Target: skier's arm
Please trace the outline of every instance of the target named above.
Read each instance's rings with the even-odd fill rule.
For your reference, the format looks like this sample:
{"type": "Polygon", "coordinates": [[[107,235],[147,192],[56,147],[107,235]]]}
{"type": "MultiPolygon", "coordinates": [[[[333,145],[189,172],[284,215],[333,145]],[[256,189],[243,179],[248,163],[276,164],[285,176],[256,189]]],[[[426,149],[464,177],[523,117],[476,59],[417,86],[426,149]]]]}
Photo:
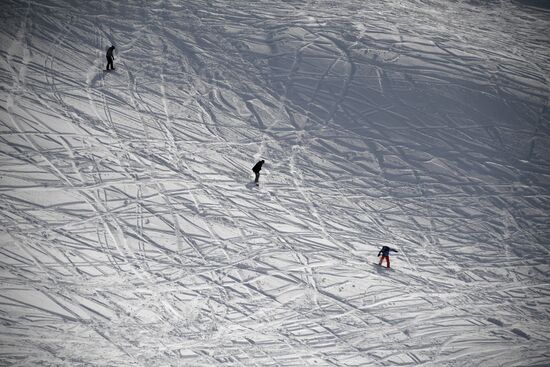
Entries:
{"type": "Polygon", "coordinates": [[[397,253],[398,251],[392,248],[389,250],[397,253]]]}
{"type": "Polygon", "coordinates": [[[382,256],[381,255],[381,251],[380,250],[377,256],[378,257],[382,256]]]}

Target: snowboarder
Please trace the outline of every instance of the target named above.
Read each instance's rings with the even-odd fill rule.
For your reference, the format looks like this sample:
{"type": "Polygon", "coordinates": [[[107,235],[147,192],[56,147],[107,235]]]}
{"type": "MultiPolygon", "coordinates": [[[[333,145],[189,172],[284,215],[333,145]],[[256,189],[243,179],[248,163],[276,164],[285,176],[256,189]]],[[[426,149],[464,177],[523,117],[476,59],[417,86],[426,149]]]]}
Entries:
{"type": "Polygon", "coordinates": [[[107,65],[106,70],[109,70],[109,65],[111,68],[111,70],[114,70],[113,61],[114,59],[113,52],[115,48],[115,47],[113,44],[112,46],[108,48],[106,55],[107,61],[107,65]]]}
{"type": "Polygon", "coordinates": [[[390,268],[390,263],[389,254],[391,250],[391,252],[395,252],[397,253],[398,251],[394,249],[387,246],[383,246],[380,250],[377,256],[379,257],[381,256],[380,260],[378,265],[382,265],[382,263],[385,258],[387,266],[387,268],[390,268]]]}
{"type": "Polygon", "coordinates": [[[259,177],[260,177],[260,173],[262,166],[265,162],[264,160],[260,160],[260,161],[256,163],[252,169],[252,170],[255,174],[255,181],[256,185],[258,185],[259,177]]]}

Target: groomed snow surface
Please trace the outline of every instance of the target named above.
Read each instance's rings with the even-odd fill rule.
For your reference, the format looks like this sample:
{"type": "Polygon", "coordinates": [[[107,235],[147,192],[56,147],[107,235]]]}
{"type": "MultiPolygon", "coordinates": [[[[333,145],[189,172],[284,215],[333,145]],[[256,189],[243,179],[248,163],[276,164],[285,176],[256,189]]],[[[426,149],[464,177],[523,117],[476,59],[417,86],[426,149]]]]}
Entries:
{"type": "Polygon", "coordinates": [[[331,1],[170,0],[150,1],[2,0],[0,57],[0,366],[550,366],[550,11],[536,1],[486,0],[353,0],[331,1]],[[381,245],[397,248],[390,271],[375,264],[381,245]],[[115,72],[104,72],[106,48],[115,44],[115,72]],[[252,166],[260,159],[266,160],[258,188],[253,183],[252,166]]]}

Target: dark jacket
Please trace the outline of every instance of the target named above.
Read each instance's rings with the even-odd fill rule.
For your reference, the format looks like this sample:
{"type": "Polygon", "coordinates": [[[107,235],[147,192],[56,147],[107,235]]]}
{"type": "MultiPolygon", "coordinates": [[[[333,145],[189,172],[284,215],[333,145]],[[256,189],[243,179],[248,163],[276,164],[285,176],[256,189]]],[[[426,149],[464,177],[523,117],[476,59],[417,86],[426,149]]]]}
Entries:
{"type": "Polygon", "coordinates": [[[379,252],[377,256],[379,257],[382,253],[382,256],[389,256],[390,251],[394,252],[398,252],[398,251],[394,249],[387,246],[383,246],[379,252]]]}
{"type": "Polygon", "coordinates": [[[115,48],[115,46],[111,46],[107,51],[107,52],[106,56],[109,57],[111,57],[112,59],[113,55],[113,51],[115,48]]]}
{"type": "Polygon", "coordinates": [[[252,169],[253,172],[257,173],[261,171],[262,166],[265,162],[266,161],[262,160],[258,162],[257,162],[252,169]]]}

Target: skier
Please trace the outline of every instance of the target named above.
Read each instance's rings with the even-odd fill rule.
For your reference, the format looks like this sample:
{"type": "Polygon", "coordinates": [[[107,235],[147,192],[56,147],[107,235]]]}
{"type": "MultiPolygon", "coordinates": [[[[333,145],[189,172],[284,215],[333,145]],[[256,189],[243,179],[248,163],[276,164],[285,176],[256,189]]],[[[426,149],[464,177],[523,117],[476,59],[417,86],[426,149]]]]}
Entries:
{"type": "Polygon", "coordinates": [[[260,160],[260,161],[256,163],[252,169],[252,170],[255,174],[255,181],[256,185],[260,184],[258,183],[262,166],[265,162],[264,160],[260,160]]]}
{"type": "Polygon", "coordinates": [[[113,61],[114,59],[113,52],[115,48],[115,47],[113,44],[112,46],[108,48],[106,56],[107,60],[107,65],[106,70],[109,70],[109,65],[111,68],[111,70],[114,70],[113,61]]]}
{"type": "Polygon", "coordinates": [[[380,250],[377,256],[379,257],[381,256],[380,260],[378,265],[382,265],[382,263],[385,258],[387,266],[387,268],[390,268],[390,263],[389,254],[391,250],[391,252],[395,252],[397,253],[398,251],[394,249],[387,246],[383,246],[380,250]]]}

